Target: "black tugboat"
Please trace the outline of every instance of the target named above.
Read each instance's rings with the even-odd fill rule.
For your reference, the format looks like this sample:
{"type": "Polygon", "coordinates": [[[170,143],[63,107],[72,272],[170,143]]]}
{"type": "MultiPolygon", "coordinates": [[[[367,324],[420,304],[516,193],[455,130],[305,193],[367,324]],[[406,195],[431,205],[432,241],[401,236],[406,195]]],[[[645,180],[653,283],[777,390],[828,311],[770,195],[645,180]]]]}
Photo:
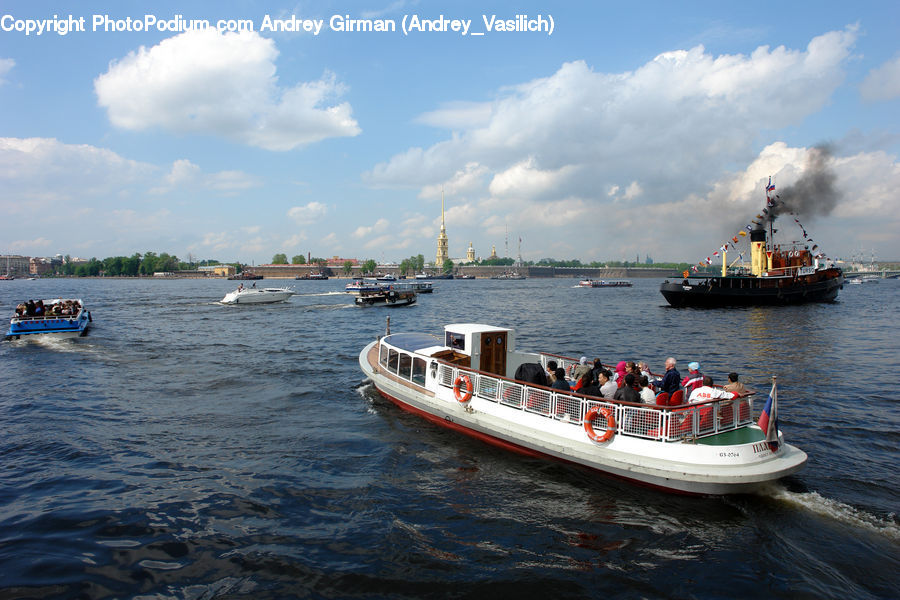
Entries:
{"type": "Polygon", "coordinates": [[[843,271],[819,253],[815,255],[806,247],[798,244],[776,245],[773,241],[774,210],[767,219],[768,233],[763,223],[754,221],[757,227],[749,231],[751,262],[750,268],[728,268],[725,251],[722,257],[722,275],[691,275],[686,271],[682,280],[675,282],[665,281],[659,290],[672,307],[706,307],[780,305],[834,301],[844,282],[843,271]]]}

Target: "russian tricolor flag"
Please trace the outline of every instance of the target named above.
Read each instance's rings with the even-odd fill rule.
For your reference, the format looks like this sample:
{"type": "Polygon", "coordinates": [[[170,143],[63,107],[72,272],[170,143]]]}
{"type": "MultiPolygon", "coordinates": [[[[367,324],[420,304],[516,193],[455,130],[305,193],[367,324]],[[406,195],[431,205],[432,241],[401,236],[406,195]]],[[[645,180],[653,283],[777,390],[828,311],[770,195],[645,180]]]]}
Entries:
{"type": "Polygon", "coordinates": [[[766,436],[765,440],[773,452],[779,448],[778,436],[777,409],[777,390],[776,383],[774,383],[762,412],[758,421],[758,425],[766,436]]]}

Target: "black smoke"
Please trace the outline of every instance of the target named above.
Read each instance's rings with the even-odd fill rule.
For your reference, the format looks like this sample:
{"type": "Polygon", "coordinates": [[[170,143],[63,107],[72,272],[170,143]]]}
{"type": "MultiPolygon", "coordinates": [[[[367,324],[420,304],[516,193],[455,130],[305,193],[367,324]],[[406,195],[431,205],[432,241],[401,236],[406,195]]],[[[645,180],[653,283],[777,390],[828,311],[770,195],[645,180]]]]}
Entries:
{"type": "Polygon", "coordinates": [[[841,197],[835,184],[837,177],[832,168],[832,147],[827,144],[821,144],[809,150],[803,175],[793,184],[776,191],[777,204],[769,209],[768,219],[773,220],[780,214],[789,212],[801,217],[828,216],[837,205],[841,197]]]}

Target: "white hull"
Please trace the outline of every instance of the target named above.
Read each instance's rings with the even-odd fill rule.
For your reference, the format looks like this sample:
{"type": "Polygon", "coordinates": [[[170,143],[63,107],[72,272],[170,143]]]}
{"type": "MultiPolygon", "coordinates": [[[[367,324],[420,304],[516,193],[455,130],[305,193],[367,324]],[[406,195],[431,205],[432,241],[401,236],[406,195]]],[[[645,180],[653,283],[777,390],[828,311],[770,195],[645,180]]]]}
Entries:
{"type": "MultiPolygon", "coordinates": [[[[528,386],[474,370],[457,369],[451,364],[422,355],[429,366],[422,386],[393,374],[380,361],[375,341],[364,348],[359,357],[360,367],[381,394],[402,408],[436,423],[501,447],[530,455],[548,457],[580,465],[653,487],[689,494],[715,495],[753,492],[770,482],[800,470],[808,459],[803,451],[784,443],[780,433],[778,451],[771,451],[755,423],[703,438],[671,440],[662,435],[650,440],[645,427],[643,436],[629,434],[629,427],[639,420],[652,424],[651,418],[665,425],[673,412],[653,406],[634,406],[570,394],[560,395],[561,401],[572,399],[586,402],[577,411],[590,406],[605,407],[616,420],[615,433],[608,442],[598,443],[588,438],[579,415],[560,414],[556,409],[534,410],[523,401],[519,406],[510,406],[506,401],[482,398],[481,387],[487,381],[489,387],[498,381],[502,390],[516,390],[524,398],[539,398],[554,406],[556,394],[544,387],[528,386]],[[455,400],[452,383],[461,372],[470,375],[475,389],[472,399],[464,403],[455,400]]],[[[700,407],[690,406],[681,411],[696,411],[700,407]]],[[[739,410],[730,404],[728,409],[739,410]]]]}
{"type": "Polygon", "coordinates": [[[281,302],[285,301],[296,293],[288,288],[245,288],[245,289],[228,293],[224,297],[220,302],[223,304],[260,304],[281,302]]]}

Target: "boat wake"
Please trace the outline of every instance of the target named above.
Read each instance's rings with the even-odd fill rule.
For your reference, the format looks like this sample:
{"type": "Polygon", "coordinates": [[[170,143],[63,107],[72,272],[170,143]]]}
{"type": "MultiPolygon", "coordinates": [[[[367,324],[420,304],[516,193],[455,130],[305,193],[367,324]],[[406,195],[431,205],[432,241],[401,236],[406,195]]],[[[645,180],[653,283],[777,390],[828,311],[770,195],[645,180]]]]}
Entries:
{"type": "Polygon", "coordinates": [[[65,353],[83,353],[95,351],[93,347],[85,343],[80,342],[73,338],[62,338],[49,335],[36,335],[18,340],[11,340],[10,343],[15,344],[34,344],[40,346],[44,349],[54,352],[65,353]]]}
{"type": "Polygon", "coordinates": [[[900,525],[891,520],[886,520],[838,501],[826,498],[815,492],[793,492],[787,489],[781,484],[775,483],[762,494],[771,498],[798,506],[838,522],[860,528],[886,537],[895,541],[900,541],[900,525]]]}
{"type": "Polygon", "coordinates": [[[346,292],[342,291],[331,291],[327,292],[312,293],[296,294],[293,296],[297,297],[308,297],[323,296],[346,295],[346,292]]]}

